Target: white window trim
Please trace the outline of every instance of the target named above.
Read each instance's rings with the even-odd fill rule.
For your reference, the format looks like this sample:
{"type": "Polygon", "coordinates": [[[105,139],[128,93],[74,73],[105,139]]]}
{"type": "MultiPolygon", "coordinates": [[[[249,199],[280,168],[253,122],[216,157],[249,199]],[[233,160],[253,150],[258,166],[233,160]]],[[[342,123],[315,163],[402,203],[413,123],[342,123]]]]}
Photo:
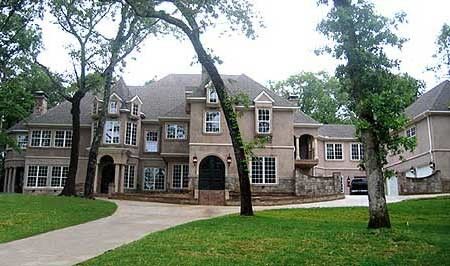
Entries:
{"type": "Polygon", "coordinates": [[[363,144],[358,142],[352,142],[354,143],[350,143],[349,156],[350,160],[353,161],[361,161],[363,160],[363,156],[361,154],[361,146],[363,150],[363,144]],[[358,155],[359,159],[353,159],[352,152],[352,146],[354,145],[358,145],[358,155]]]}
{"type": "MultiPolygon", "coordinates": [[[[25,134],[19,134],[18,136],[17,134],[16,140],[18,147],[23,150],[27,149],[27,148],[29,145],[30,144],[29,135],[25,134]],[[26,143],[25,146],[22,146],[19,141],[19,138],[22,137],[26,139],[26,143]]],[[[25,144],[25,141],[24,142],[25,144]]]]}
{"type": "Polygon", "coordinates": [[[187,139],[188,131],[186,124],[176,123],[166,123],[165,126],[165,138],[168,140],[185,140],[187,139]],[[177,128],[175,132],[175,138],[169,138],[168,135],[168,129],[169,125],[173,125],[177,126],[177,128]],[[181,126],[184,128],[184,138],[178,138],[177,136],[178,127],[181,126]]]}
{"type": "Polygon", "coordinates": [[[48,148],[50,148],[52,147],[53,133],[51,130],[47,130],[43,129],[45,130],[33,130],[30,132],[29,139],[30,143],[30,147],[48,148]],[[48,146],[44,146],[42,145],[43,141],[43,132],[45,131],[49,131],[50,133],[50,139],[49,144],[48,146]],[[33,132],[36,132],[34,131],[38,131],[40,132],[39,141],[39,145],[32,145],[33,141],[33,132]]]}
{"type": "Polygon", "coordinates": [[[265,180],[265,161],[263,164],[263,183],[253,183],[252,178],[252,159],[250,160],[248,168],[249,170],[249,176],[250,182],[252,185],[259,186],[274,186],[279,185],[278,170],[278,160],[277,156],[267,155],[256,155],[252,157],[270,157],[274,158],[275,162],[275,183],[266,183],[265,180]]]}
{"type": "MultiPolygon", "coordinates": [[[[272,132],[272,108],[268,107],[257,107],[259,108],[255,108],[255,121],[256,121],[255,125],[257,134],[264,135],[270,135],[272,132]],[[267,132],[260,132],[259,129],[259,121],[260,123],[259,116],[259,110],[268,110],[269,112],[269,131],[267,132]]],[[[262,120],[260,121],[264,121],[266,120],[262,120]]]]}
{"type": "MultiPolygon", "coordinates": [[[[116,145],[121,143],[121,132],[120,121],[114,120],[108,120],[106,121],[105,122],[105,126],[103,134],[103,144],[116,144],[116,145]],[[106,126],[108,122],[114,123],[118,123],[119,127],[118,136],[119,138],[118,143],[114,143],[114,138],[112,135],[111,139],[111,143],[108,143],[106,140],[106,126]]],[[[114,126],[113,127],[114,129],[114,126]]]]}
{"type": "Polygon", "coordinates": [[[119,110],[119,102],[116,100],[110,100],[108,104],[108,113],[111,114],[117,114],[119,110]],[[117,109],[114,112],[110,109],[112,109],[111,106],[112,103],[115,103],[116,105],[115,109],[117,109]]]}
{"type": "Polygon", "coordinates": [[[210,104],[215,104],[213,105],[219,104],[219,100],[217,92],[212,84],[213,83],[209,83],[206,88],[207,99],[207,103],[210,104]],[[211,89],[212,90],[215,92],[216,96],[216,102],[211,102],[210,93],[211,89]]]}
{"type": "MultiPolygon", "coordinates": [[[[165,191],[166,189],[167,173],[167,169],[163,167],[149,166],[143,168],[142,188],[143,191],[165,191]],[[152,189],[154,190],[149,189],[145,189],[144,182],[145,184],[145,170],[150,168],[159,169],[164,169],[164,176],[163,189],[152,189]]],[[[155,182],[155,179],[154,180],[155,182]]]]}
{"type": "Polygon", "coordinates": [[[61,165],[63,166],[51,166],[51,171],[49,171],[50,173],[48,174],[49,178],[49,182],[48,183],[51,188],[61,188],[65,187],[61,185],[62,184],[62,180],[65,179],[66,179],[66,183],[67,181],[68,175],[67,177],[63,177],[63,168],[66,167],[68,168],[70,166],[66,165],[61,165]],[[59,184],[60,184],[59,186],[52,186],[52,178],[54,177],[53,174],[53,168],[61,168],[61,172],[59,177],[56,177],[60,180],[59,184]]]}
{"type": "Polygon", "coordinates": [[[204,117],[203,122],[204,120],[203,127],[203,133],[208,134],[213,134],[211,135],[218,134],[222,133],[221,122],[221,112],[217,110],[218,111],[210,110],[209,110],[204,112],[204,117]],[[214,112],[219,114],[219,128],[218,132],[208,132],[207,129],[207,113],[212,113],[210,112],[214,112]]]}
{"type": "Polygon", "coordinates": [[[326,161],[343,161],[345,160],[345,156],[344,143],[338,142],[325,142],[324,149],[324,156],[326,161]],[[342,159],[328,159],[327,156],[327,146],[328,144],[332,144],[333,146],[333,152],[335,156],[335,146],[336,144],[340,144],[342,148],[342,159]]]}
{"type": "MultiPolygon", "coordinates": [[[[138,139],[137,141],[138,135],[138,127],[137,123],[133,122],[128,122],[126,123],[125,134],[125,145],[133,146],[137,146],[138,144],[138,139]],[[129,139],[127,133],[129,123],[130,125],[130,132],[129,139]],[[133,144],[133,133],[136,133],[134,134],[135,138],[135,144],[133,144]],[[135,126],[135,129],[132,128],[134,128],[133,125],[135,126]]],[[[120,133],[120,130],[119,131],[120,133]]],[[[120,143],[120,140],[119,141],[120,143]]]]}
{"type": "Polygon", "coordinates": [[[49,175],[51,175],[49,170],[51,167],[47,165],[27,165],[26,168],[26,179],[24,183],[24,187],[29,188],[41,189],[45,188],[49,186],[49,175]],[[46,186],[38,186],[39,172],[40,167],[47,167],[46,186]],[[36,177],[36,181],[34,182],[34,186],[28,186],[29,172],[30,167],[33,167],[31,166],[36,166],[37,168],[36,177]]]}
{"type": "Polygon", "coordinates": [[[139,104],[138,104],[134,102],[131,104],[131,114],[134,116],[139,116],[140,108],[139,104]],[[134,114],[134,108],[136,105],[137,109],[136,114],[134,114]]]}
{"type": "Polygon", "coordinates": [[[416,137],[417,135],[417,128],[414,124],[414,126],[412,126],[406,129],[405,132],[405,136],[409,138],[416,137]],[[408,136],[408,132],[412,132],[411,131],[414,127],[414,135],[408,136]]]}
{"type": "Polygon", "coordinates": [[[124,189],[136,189],[136,172],[137,168],[136,165],[135,165],[129,164],[131,165],[124,165],[123,181],[123,185],[124,189]],[[133,186],[130,187],[129,185],[130,175],[131,171],[130,170],[131,167],[133,167],[133,186]],[[128,173],[127,179],[128,181],[128,183],[125,182],[125,173],[128,173]],[[129,168],[128,169],[126,172],[125,168],[129,168]]]}
{"type": "Polygon", "coordinates": [[[71,148],[72,142],[72,141],[70,146],[66,146],[68,139],[67,135],[69,134],[66,132],[71,132],[71,140],[72,140],[73,136],[73,134],[72,130],[55,130],[53,141],[53,147],[58,148],[71,148]],[[56,142],[57,138],[56,139],[56,134],[58,131],[62,131],[64,132],[64,136],[62,140],[63,140],[63,146],[56,146],[56,142]]]}
{"type": "Polygon", "coordinates": [[[148,130],[144,132],[144,140],[145,138],[144,146],[144,152],[147,153],[158,153],[159,151],[159,141],[160,135],[158,131],[156,130],[148,130]],[[149,132],[153,132],[156,133],[157,138],[156,143],[156,151],[151,151],[147,150],[147,144],[148,140],[147,139],[147,135],[149,132]]]}
{"type": "Polygon", "coordinates": [[[172,189],[179,189],[183,190],[184,189],[188,189],[189,187],[189,182],[187,187],[183,187],[183,176],[184,172],[183,169],[186,164],[187,168],[187,177],[189,181],[189,164],[185,163],[176,163],[172,165],[171,182],[172,189]],[[180,179],[180,187],[175,187],[174,184],[174,180],[175,166],[176,166],[179,165],[181,166],[180,179]]]}

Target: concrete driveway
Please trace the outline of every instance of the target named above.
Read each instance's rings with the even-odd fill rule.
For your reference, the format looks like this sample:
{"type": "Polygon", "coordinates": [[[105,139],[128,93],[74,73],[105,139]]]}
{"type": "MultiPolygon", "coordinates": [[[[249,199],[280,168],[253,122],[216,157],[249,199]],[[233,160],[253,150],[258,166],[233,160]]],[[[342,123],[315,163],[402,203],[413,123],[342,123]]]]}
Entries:
{"type": "MultiPolygon", "coordinates": [[[[72,265],[99,255],[107,251],[141,238],[149,233],[166,229],[181,224],[196,220],[209,218],[239,212],[239,207],[213,206],[194,206],[144,202],[122,201],[114,200],[119,209],[112,216],[83,224],[66,228],[3,244],[0,244],[0,266],[22,265],[32,266],[37,265],[72,265]]],[[[367,196],[348,196],[344,199],[326,202],[292,205],[255,207],[255,210],[259,210],[283,208],[343,207],[354,206],[368,206],[367,196]]],[[[411,198],[433,197],[437,195],[423,195],[419,196],[406,196],[388,197],[388,202],[396,202],[411,198]]]]}

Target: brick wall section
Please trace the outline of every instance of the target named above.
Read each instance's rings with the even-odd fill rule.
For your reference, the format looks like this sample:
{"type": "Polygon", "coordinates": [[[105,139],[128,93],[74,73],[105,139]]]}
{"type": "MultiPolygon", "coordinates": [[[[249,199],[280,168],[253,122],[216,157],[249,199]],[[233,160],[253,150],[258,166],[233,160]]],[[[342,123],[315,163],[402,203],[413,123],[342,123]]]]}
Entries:
{"type": "Polygon", "coordinates": [[[298,170],[296,170],[295,185],[295,194],[298,196],[314,197],[319,196],[334,195],[343,194],[341,191],[341,184],[340,177],[336,176],[337,177],[322,177],[305,175],[298,170]]]}
{"type": "Polygon", "coordinates": [[[417,194],[440,193],[444,192],[443,187],[441,180],[441,171],[437,171],[429,176],[422,178],[412,178],[406,177],[404,173],[398,177],[399,191],[399,195],[417,194]]]}

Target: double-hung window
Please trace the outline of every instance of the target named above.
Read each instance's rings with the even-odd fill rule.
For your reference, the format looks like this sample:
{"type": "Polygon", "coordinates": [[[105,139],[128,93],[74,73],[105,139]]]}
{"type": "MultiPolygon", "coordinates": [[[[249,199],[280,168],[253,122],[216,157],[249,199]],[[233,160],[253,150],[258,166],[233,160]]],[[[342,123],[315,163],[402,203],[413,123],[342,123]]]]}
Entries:
{"type": "Polygon", "coordinates": [[[326,146],[326,159],[329,160],[343,160],[343,145],[340,143],[327,143],[326,146]]]}
{"type": "Polygon", "coordinates": [[[138,116],[139,112],[139,105],[135,103],[132,103],[131,108],[132,109],[131,112],[133,116],[138,116]]]}
{"type": "Polygon", "coordinates": [[[261,156],[263,157],[252,157],[251,166],[251,180],[253,184],[276,184],[276,161],[275,157],[261,156]]]}
{"type": "Polygon", "coordinates": [[[116,114],[118,111],[118,102],[116,101],[110,101],[109,103],[109,107],[108,112],[112,114],[116,114]]]}
{"type": "Polygon", "coordinates": [[[125,140],[125,144],[130,145],[136,145],[137,133],[137,124],[132,122],[127,122],[126,135],[125,140]]]}
{"type": "Polygon", "coordinates": [[[352,143],[351,146],[351,160],[355,160],[359,161],[363,160],[364,156],[364,149],[362,144],[360,143],[352,143]]]}
{"type": "Polygon", "coordinates": [[[145,151],[148,152],[158,152],[158,132],[154,131],[147,131],[146,134],[146,138],[145,151]]]}
{"type": "Polygon", "coordinates": [[[67,179],[69,170],[67,166],[54,166],[52,167],[51,180],[51,186],[54,187],[64,187],[67,179]]]}
{"type": "Polygon", "coordinates": [[[128,189],[132,189],[134,188],[135,180],[135,166],[133,165],[125,165],[124,177],[124,188],[128,189]]]}
{"type": "Polygon", "coordinates": [[[414,126],[409,128],[406,131],[406,136],[410,138],[411,138],[416,136],[416,127],[414,126]]]}
{"type": "Polygon", "coordinates": [[[189,170],[189,166],[186,164],[175,164],[174,166],[173,164],[172,181],[172,187],[176,189],[179,189],[188,188],[189,182],[188,174],[189,170]]]}
{"type": "Polygon", "coordinates": [[[56,132],[55,130],[54,146],[57,147],[71,147],[72,143],[72,131],[70,130],[57,130],[56,132]]]}
{"type": "Polygon", "coordinates": [[[218,111],[207,111],[205,114],[205,132],[208,133],[219,133],[220,131],[220,112],[218,111]]]}
{"type": "Polygon", "coordinates": [[[26,148],[28,144],[28,135],[18,135],[17,138],[17,143],[18,147],[22,149],[26,149],[26,148]]]}
{"type": "Polygon", "coordinates": [[[27,183],[27,187],[45,187],[47,186],[48,166],[42,166],[30,165],[29,167],[28,165],[27,183]]]}
{"type": "Polygon", "coordinates": [[[262,134],[266,134],[270,133],[271,122],[270,115],[271,112],[270,109],[258,109],[257,112],[257,133],[262,134]]]}
{"type": "Polygon", "coordinates": [[[51,136],[51,131],[49,130],[33,130],[31,136],[31,146],[36,147],[48,147],[50,146],[51,136]]]}
{"type": "Polygon", "coordinates": [[[166,138],[169,139],[186,139],[186,132],[184,126],[179,124],[167,124],[166,129],[166,138]]]}
{"type": "Polygon", "coordinates": [[[212,85],[212,84],[208,87],[207,91],[208,95],[207,94],[208,103],[214,103],[212,104],[218,103],[218,96],[216,91],[212,85]]]}
{"type": "Polygon", "coordinates": [[[120,141],[120,126],[119,121],[106,121],[105,125],[104,136],[104,143],[109,144],[118,144],[120,141]]]}
{"type": "Polygon", "coordinates": [[[143,189],[146,190],[164,190],[165,186],[165,169],[163,168],[144,168],[144,172],[143,189]]]}

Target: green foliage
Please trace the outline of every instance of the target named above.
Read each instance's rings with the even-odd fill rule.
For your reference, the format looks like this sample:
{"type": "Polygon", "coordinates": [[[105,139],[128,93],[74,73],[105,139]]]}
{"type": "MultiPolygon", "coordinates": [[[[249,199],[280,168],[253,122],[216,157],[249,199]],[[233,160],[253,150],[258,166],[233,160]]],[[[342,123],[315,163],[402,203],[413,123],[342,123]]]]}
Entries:
{"type": "Polygon", "coordinates": [[[444,24],[441,29],[440,33],[436,41],[437,50],[435,54],[433,56],[436,60],[437,61],[435,66],[431,68],[431,70],[438,71],[442,70],[444,75],[448,78],[450,78],[450,24],[444,24]]]}
{"type": "Polygon", "coordinates": [[[250,161],[251,157],[255,156],[254,155],[254,150],[256,149],[260,149],[265,147],[265,145],[271,141],[271,137],[269,136],[259,136],[257,137],[256,137],[252,140],[248,142],[243,142],[244,148],[244,152],[246,156],[247,161],[250,161]]]}
{"type": "Polygon", "coordinates": [[[347,93],[342,89],[341,85],[337,79],[329,76],[326,72],[320,72],[316,73],[308,72],[302,72],[300,73],[289,77],[285,80],[276,82],[270,82],[270,88],[282,96],[286,98],[290,95],[295,95],[299,97],[297,104],[303,112],[310,116],[314,119],[324,124],[347,123],[351,122],[352,115],[347,106],[348,101],[349,101],[347,93]]]}
{"type": "Polygon", "coordinates": [[[0,195],[0,211],[2,214],[0,217],[0,243],[11,241],[54,230],[83,223],[111,215],[115,211],[117,207],[114,203],[100,200],[89,200],[73,197],[39,196],[33,195],[10,194],[0,195]]]}
{"type": "Polygon", "coordinates": [[[448,224],[450,217],[450,197],[425,200],[413,200],[389,205],[394,226],[392,230],[366,230],[367,209],[362,207],[346,208],[321,208],[273,210],[257,212],[254,217],[242,217],[232,215],[194,222],[151,234],[141,239],[101,255],[80,265],[237,265],[448,265],[448,254],[450,254],[450,228],[448,224]]]}
{"type": "Polygon", "coordinates": [[[422,83],[407,75],[392,74],[392,70],[398,66],[398,61],[388,58],[385,52],[386,47],[394,47],[401,48],[406,39],[397,36],[395,32],[399,24],[405,21],[405,13],[400,13],[390,19],[376,13],[373,4],[363,1],[356,2],[344,0],[338,2],[347,3],[337,7],[335,5],[328,14],[326,19],[319,24],[318,30],[335,42],[333,47],[326,47],[322,50],[330,53],[337,59],[346,61],[345,65],[338,66],[336,74],[344,90],[349,96],[349,108],[357,117],[356,125],[359,133],[363,130],[370,130],[375,136],[378,147],[376,147],[378,160],[381,165],[385,164],[388,152],[398,152],[403,149],[412,149],[414,144],[410,139],[391,133],[401,130],[408,121],[403,112],[405,108],[413,102],[420,93],[422,83]]]}

